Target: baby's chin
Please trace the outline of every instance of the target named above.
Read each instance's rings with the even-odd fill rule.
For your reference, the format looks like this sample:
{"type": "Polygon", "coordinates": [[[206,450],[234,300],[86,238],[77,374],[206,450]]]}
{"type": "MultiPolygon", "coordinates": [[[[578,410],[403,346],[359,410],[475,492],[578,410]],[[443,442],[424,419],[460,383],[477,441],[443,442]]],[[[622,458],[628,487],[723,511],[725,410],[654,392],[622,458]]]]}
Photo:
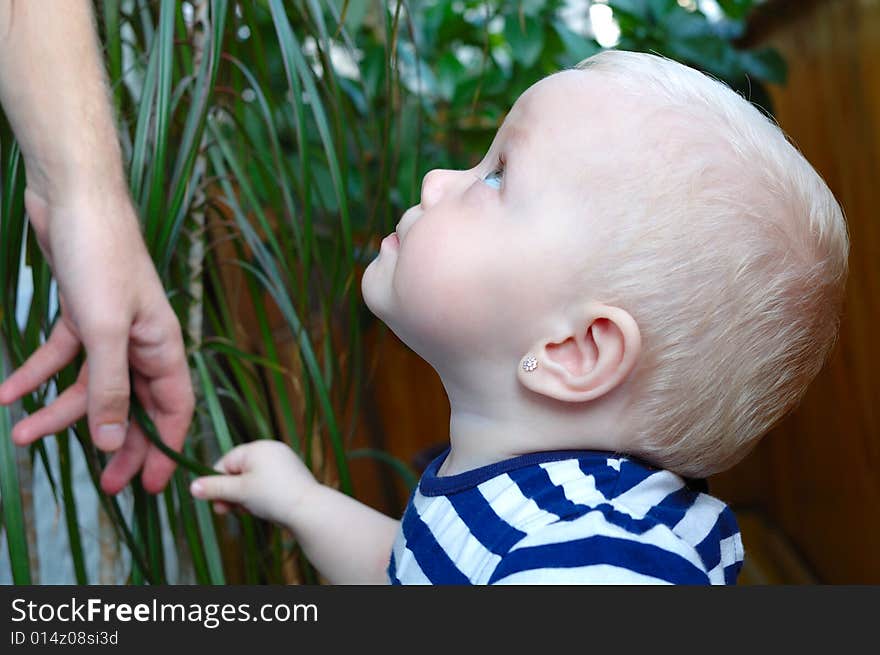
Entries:
{"type": "Polygon", "coordinates": [[[398,327],[398,321],[393,304],[392,290],[388,281],[384,279],[386,271],[382,271],[382,262],[377,258],[367,266],[361,280],[361,291],[364,303],[373,315],[381,321],[399,337],[403,340],[398,327]]]}
{"type": "Polygon", "coordinates": [[[361,279],[361,292],[365,304],[370,311],[384,322],[385,320],[382,309],[383,303],[376,279],[378,264],[378,258],[372,261],[366,268],[361,279]]]}
{"type": "Polygon", "coordinates": [[[412,327],[406,329],[404,317],[397,315],[393,307],[392,299],[387,296],[390,290],[382,288],[377,279],[373,279],[368,267],[363,276],[361,287],[363,299],[365,304],[372,314],[388,327],[397,337],[401,341],[417,354],[422,357],[421,350],[426,347],[422,340],[417,335],[417,329],[415,333],[412,327]]]}

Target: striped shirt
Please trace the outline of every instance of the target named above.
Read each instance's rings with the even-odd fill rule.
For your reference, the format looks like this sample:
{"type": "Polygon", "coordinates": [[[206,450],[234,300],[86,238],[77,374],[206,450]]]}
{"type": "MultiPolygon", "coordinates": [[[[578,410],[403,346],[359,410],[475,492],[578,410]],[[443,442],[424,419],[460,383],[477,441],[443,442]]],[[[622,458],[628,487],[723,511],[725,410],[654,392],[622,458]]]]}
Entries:
{"type": "Polygon", "coordinates": [[[744,556],[739,528],[731,509],[718,499],[690,487],[682,477],[632,458],[599,451],[557,451],[528,454],[452,476],[437,476],[448,449],[428,466],[407,505],[390,559],[388,573],[391,584],[735,584],[744,556]]]}

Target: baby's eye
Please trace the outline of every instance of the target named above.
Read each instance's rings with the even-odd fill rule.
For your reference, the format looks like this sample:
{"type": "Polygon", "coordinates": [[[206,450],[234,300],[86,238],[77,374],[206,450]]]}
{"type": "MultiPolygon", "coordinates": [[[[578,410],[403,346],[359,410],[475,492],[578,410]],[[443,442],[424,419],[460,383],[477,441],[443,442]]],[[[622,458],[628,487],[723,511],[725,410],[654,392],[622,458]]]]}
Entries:
{"type": "Polygon", "coordinates": [[[501,183],[501,177],[504,172],[504,162],[501,158],[495,169],[484,178],[483,179],[484,183],[497,189],[500,189],[501,183]]]}

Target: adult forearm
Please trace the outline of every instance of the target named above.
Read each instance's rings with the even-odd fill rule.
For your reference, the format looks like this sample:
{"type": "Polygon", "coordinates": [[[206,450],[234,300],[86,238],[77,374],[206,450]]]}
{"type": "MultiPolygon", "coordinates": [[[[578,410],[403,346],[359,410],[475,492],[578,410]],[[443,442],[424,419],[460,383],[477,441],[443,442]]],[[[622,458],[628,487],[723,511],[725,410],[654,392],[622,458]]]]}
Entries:
{"type": "Polygon", "coordinates": [[[297,538],[308,559],[331,584],[387,584],[387,569],[393,543],[399,528],[399,522],[369,507],[334,489],[321,485],[307,496],[287,525],[297,538]]]}
{"type": "Polygon", "coordinates": [[[124,189],[124,179],[117,136],[94,25],[91,3],[87,0],[0,0],[0,101],[20,144],[25,159],[29,188],[51,203],[76,191],[105,193],[124,189]]]}

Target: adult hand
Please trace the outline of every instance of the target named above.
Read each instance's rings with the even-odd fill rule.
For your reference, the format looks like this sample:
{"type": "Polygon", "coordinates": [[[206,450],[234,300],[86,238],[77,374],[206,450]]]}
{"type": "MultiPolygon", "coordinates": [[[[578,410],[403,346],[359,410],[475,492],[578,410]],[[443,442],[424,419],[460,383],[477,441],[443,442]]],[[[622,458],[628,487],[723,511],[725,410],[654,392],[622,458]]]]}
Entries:
{"type": "Polygon", "coordinates": [[[80,193],[70,193],[51,206],[40,193],[29,187],[24,200],[34,233],[58,281],[61,315],[47,341],[16,371],[0,385],[0,404],[8,404],[37,388],[73,360],[83,345],[87,357],[75,384],[62,392],[52,403],[17,423],[12,432],[13,442],[22,446],[64,429],[88,414],[88,424],[95,446],[107,452],[115,451],[101,478],[101,486],[106,493],[116,494],[142,469],[142,482],[147,492],[159,492],[166,486],[175,464],[148,441],[137,423],[129,424],[130,374],[138,397],[168,446],[179,452],[193,415],[194,397],[178,320],[171,308],[141,236],[134,210],[125,192],[101,189],[99,185],[80,193]]]}

